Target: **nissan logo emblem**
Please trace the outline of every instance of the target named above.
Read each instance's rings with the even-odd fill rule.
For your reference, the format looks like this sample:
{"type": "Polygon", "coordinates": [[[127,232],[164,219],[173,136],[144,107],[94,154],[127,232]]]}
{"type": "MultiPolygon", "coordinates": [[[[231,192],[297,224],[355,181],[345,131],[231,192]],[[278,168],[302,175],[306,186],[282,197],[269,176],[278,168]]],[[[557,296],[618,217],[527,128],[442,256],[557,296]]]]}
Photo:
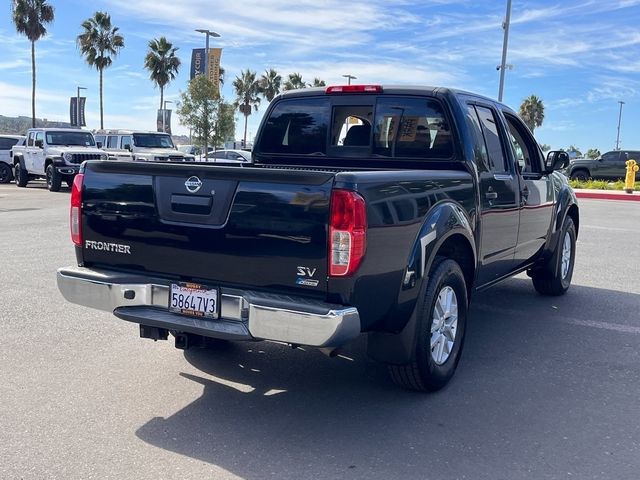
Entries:
{"type": "Polygon", "coordinates": [[[203,184],[201,180],[196,176],[190,176],[185,182],[185,186],[188,192],[193,193],[195,193],[199,191],[203,184]]]}

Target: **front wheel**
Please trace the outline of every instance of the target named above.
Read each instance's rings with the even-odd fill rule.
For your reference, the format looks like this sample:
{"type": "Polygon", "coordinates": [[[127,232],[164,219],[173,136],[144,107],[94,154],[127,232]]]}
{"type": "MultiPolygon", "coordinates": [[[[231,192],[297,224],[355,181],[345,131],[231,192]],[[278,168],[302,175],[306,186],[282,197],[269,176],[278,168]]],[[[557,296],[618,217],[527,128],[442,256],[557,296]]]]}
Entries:
{"type": "Polygon", "coordinates": [[[61,176],[56,170],[53,164],[49,164],[46,169],[46,181],[48,190],[52,192],[57,192],[60,190],[62,181],[61,176]]]}
{"type": "Polygon", "coordinates": [[[576,247],[576,234],[574,222],[571,217],[567,216],[564,221],[560,233],[560,237],[554,253],[549,261],[541,268],[536,270],[532,270],[530,274],[534,287],[538,293],[545,295],[556,296],[563,295],[570,287],[574,267],[576,247]]]}
{"type": "Polygon", "coordinates": [[[571,173],[570,178],[573,180],[581,181],[582,182],[586,182],[589,178],[589,173],[585,170],[581,169],[575,171],[571,173]]]}
{"type": "Polygon", "coordinates": [[[429,273],[428,282],[421,309],[418,314],[416,341],[413,361],[403,365],[388,365],[393,382],[404,388],[420,391],[436,391],[445,386],[454,375],[462,351],[466,327],[468,298],[464,275],[458,263],[453,260],[442,257],[437,257],[429,273]]]}

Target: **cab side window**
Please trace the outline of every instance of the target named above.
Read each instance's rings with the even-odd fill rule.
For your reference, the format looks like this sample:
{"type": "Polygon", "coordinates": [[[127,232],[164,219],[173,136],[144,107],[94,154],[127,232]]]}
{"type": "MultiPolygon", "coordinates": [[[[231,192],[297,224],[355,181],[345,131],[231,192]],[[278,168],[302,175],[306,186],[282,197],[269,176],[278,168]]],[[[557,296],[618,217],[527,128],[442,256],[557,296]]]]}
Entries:
{"type": "Polygon", "coordinates": [[[109,136],[107,140],[107,148],[113,149],[117,149],[118,137],[119,136],[109,136]]]}
{"type": "Polygon", "coordinates": [[[120,147],[121,149],[125,149],[127,145],[130,146],[131,146],[132,142],[132,136],[128,135],[126,136],[122,136],[121,139],[121,143],[120,147]]]}
{"type": "Polygon", "coordinates": [[[619,161],[620,157],[620,152],[614,151],[610,152],[608,152],[602,155],[602,160],[603,162],[612,163],[619,161]]]}

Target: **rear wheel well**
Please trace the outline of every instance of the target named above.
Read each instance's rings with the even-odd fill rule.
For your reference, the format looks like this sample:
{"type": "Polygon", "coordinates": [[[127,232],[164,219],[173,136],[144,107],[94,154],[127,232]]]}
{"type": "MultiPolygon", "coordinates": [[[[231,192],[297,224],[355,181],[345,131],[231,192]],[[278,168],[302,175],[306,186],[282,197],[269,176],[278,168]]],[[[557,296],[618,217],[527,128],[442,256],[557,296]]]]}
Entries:
{"type": "Polygon", "coordinates": [[[437,256],[441,256],[456,261],[460,267],[464,275],[467,288],[468,296],[470,298],[474,280],[475,272],[475,264],[473,251],[469,242],[463,235],[455,234],[445,240],[436,253],[437,256]]]}

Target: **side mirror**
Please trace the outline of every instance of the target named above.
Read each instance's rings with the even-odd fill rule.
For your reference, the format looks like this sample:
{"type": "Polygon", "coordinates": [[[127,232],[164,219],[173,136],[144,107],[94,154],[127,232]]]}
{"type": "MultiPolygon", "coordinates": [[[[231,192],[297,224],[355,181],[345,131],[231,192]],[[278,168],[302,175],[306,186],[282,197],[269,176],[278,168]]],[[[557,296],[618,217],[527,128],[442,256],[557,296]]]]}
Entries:
{"type": "Polygon", "coordinates": [[[569,155],[563,151],[550,151],[547,155],[546,166],[547,172],[550,173],[554,171],[564,169],[569,165],[570,161],[569,155]]]}
{"type": "Polygon", "coordinates": [[[43,147],[43,140],[41,139],[37,139],[34,144],[36,147],[42,149],[43,147]]]}
{"type": "Polygon", "coordinates": [[[131,145],[129,144],[124,144],[124,149],[130,152],[131,152],[131,145]]]}
{"type": "Polygon", "coordinates": [[[98,142],[100,141],[96,142],[96,145],[98,149],[102,149],[103,145],[102,142],[98,142]]]}

